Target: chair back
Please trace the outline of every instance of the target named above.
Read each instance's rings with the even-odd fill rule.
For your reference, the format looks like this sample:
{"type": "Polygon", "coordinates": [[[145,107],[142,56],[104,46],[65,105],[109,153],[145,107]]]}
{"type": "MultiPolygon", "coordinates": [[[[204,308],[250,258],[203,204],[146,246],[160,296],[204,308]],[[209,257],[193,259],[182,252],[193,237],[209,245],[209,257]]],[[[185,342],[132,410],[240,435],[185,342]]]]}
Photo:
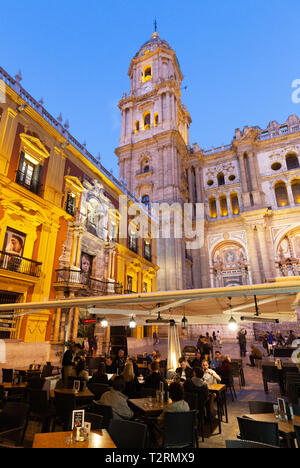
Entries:
{"type": "Polygon", "coordinates": [[[235,362],[231,361],[231,365],[232,375],[234,377],[239,377],[240,375],[240,366],[238,362],[236,360],[235,362]]]}
{"type": "Polygon", "coordinates": [[[164,416],[164,448],[175,448],[194,447],[196,442],[195,438],[196,436],[195,432],[196,424],[197,411],[191,411],[187,412],[182,412],[178,413],[166,412],[164,416]]]}
{"type": "Polygon", "coordinates": [[[91,430],[95,431],[100,430],[103,428],[103,416],[98,414],[87,412],[85,414],[85,422],[87,422],[91,423],[91,430]]]}
{"type": "Polygon", "coordinates": [[[300,417],[300,406],[297,405],[293,405],[293,411],[294,415],[300,417]]]}
{"type": "Polygon", "coordinates": [[[146,387],[142,387],[140,390],[140,396],[141,398],[154,397],[152,398],[156,397],[156,390],[154,388],[146,387]]]}
{"type": "Polygon", "coordinates": [[[267,365],[262,365],[262,368],[263,380],[269,382],[278,383],[279,381],[279,372],[276,366],[274,365],[271,366],[267,365]]]}
{"type": "Polygon", "coordinates": [[[296,434],[296,438],[298,446],[299,449],[300,447],[300,426],[294,426],[295,434],[296,434]]]}
{"type": "Polygon", "coordinates": [[[188,404],[191,411],[196,410],[198,410],[198,395],[195,391],[195,393],[192,393],[184,391],[184,402],[185,400],[188,404]]]}
{"type": "Polygon", "coordinates": [[[56,417],[66,420],[67,420],[71,412],[75,410],[76,408],[76,398],[74,394],[65,394],[55,391],[54,405],[55,407],[56,417]]]}
{"type": "Polygon", "coordinates": [[[20,430],[16,437],[16,444],[21,445],[23,441],[28,421],[30,406],[29,408],[29,404],[22,402],[6,402],[2,412],[0,415],[0,426],[2,431],[8,430],[16,428],[20,428],[20,430]]]}
{"type": "Polygon", "coordinates": [[[279,446],[279,437],[278,424],[276,423],[265,422],[257,421],[246,418],[241,418],[239,417],[237,418],[240,430],[240,439],[245,440],[262,443],[275,446],[279,446]]]}
{"type": "Polygon", "coordinates": [[[96,414],[103,416],[103,428],[108,429],[109,427],[110,421],[111,421],[113,417],[113,413],[112,408],[111,406],[103,405],[95,401],[93,401],[93,413],[96,414]]]}
{"type": "Polygon", "coordinates": [[[92,383],[88,383],[87,388],[93,393],[95,397],[95,400],[100,400],[101,396],[110,389],[109,385],[104,384],[92,383]]]}
{"type": "Polygon", "coordinates": [[[144,424],[136,422],[121,420],[111,420],[109,426],[109,433],[115,444],[119,449],[144,449],[145,447],[147,430],[147,426],[144,424]]]}
{"type": "Polygon", "coordinates": [[[53,373],[54,366],[50,365],[45,365],[42,370],[42,377],[48,377],[52,376],[52,371],[53,373]]]}
{"type": "Polygon", "coordinates": [[[225,441],[226,445],[226,449],[238,449],[245,448],[247,449],[254,448],[275,449],[279,449],[279,447],[261,443],[251,441],[237,440],[227,440],[225,441]]]}
{"type": "Polygon", "coordinates": [[[47,392],[46,390],[34,389],[29,389],[28,392],[28,400],[30,407],[30,412],[38,414],[45,414],[49,408],[49,404],[47,392]]]}
{"type": "Polygon", "coordinates": [[[274,413],[273,405],[276,405],[277,403],[268,402],[256,401],[250,401],[248,402],[250,414],[269,414],[274,413]]]}
{"type": "Polygon", "coordinates": [[[2,382],[5,383],[11,383],[13,380],[13,369],[4,369],[3,367],[2,372],[2,382]]]}

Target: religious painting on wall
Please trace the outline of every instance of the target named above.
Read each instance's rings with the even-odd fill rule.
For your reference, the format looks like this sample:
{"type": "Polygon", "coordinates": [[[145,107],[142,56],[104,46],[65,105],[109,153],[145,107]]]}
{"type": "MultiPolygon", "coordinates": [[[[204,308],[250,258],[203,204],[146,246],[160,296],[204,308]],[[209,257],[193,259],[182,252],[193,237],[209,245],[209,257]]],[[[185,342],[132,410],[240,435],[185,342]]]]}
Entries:
{"type": "Polygon", "coordinates": [[[93,263],[94,257],[90,255],[83,252],[82,251],[81,258],[81,265],[80,263],[81,271],[81,283],[83,284],[87,284],[90,277],[92,273],[93,263]]]}
{"type": "Polygon", "coordinates": [[[23,255],[26,238],[26,234],[23,233],[10,228],[7,228],[5,236],[4,244],[3,249],[4,254],[1,260],[2,268],[4,268],[13,271],[19,271],[21,264],[21,258],[23,255]]]}

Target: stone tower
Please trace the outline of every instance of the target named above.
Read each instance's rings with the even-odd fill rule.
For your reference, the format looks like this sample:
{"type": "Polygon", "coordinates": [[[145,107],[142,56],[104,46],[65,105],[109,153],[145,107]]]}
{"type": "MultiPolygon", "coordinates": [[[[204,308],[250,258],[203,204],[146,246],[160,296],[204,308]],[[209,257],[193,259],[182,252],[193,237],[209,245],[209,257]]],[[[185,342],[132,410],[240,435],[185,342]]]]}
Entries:
{"type": "MultiPolygon", "coordinates": [[[[125,92],[119,104],[122,118],[122,124],[120,144],[116,152],[119,159],[119,173],[120,179],[126,181],[128,190],[132,192],[146,205],[150,203],[177,203],[181,205],[188,200],[188,190],[184,167],[184,162],[188,156],[190,116],[181,100],[181,88],[183,77],[175,52],[166,41],[160,38],[156,31],[150,39],[140,49],[131,62],[128,74],[131,82],[131,88],[128,97],[125,92]]],[[[160,239],[158,243],[158,262],[160,269],[158,280],[158,290],[178,290],[186,287],[185,280],[186,276],[185,267],[186,259],[184,239],[176,239],[171,235],[171,239],[160,239]]]]}

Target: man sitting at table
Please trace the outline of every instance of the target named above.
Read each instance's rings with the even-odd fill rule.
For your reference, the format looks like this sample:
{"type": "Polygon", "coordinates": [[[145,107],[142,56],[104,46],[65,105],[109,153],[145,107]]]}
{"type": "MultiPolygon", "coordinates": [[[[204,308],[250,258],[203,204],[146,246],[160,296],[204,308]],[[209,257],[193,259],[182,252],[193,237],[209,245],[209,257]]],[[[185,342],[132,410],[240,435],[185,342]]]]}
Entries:
{"type": "Polygon", "coordinates": [[[126,362],[125,352],[124,349],[119,349],[117,358],[116,359],[115,363],[117,370],[119,374],[119,375],[123,372],[126,362]]]}
{"type": "Polygon", "coordinates": [[[198,351],[194,359],[192,361],[191,359],[188,361],[190,365],[193,369],[196,367],[202,367],[202,362],[201,353],[199,352],[198,351]]]}
{"type": "Polygon", "coordinates": [[[195,367],[193,370],[193,375],[192,379],[189,379],[184,382],[184,391],[190,393],[197,393],[198,395],[199,400],[204,404],[208,401],[209,395],[208,387],[206,383],[206,382],[203,381],[203,377],[204,373],[200,367],[195,367]]]}
{"type": "Polygon", "coordinates": [[[106,373],[109,374],[115,374],[117,372],[117,368],[115,364],[114,365],[113,360],[111,356],[108,356],[105,361],[106,369],[106,373]]]}
{"type": "Polygon", "coordinates": [[[112,407],[113,415],[113,419],[123,419],[128,420],[132,418],[134,414],[127,404],[128,397],[122,393],[125,389],[125,385],[124,380],[122,376],[116,376],[112,382],[112,388],[108,391],[104,393],[98,403],[104,405],[112,407]]]}
{"type": "Polygon", "coordinates": [[[249,357],[250,361],[250,364],[247,364],[248,366],[255,367],[255,360],[262,360],[263,355],[261,351],[256,347],[253,345],[251,345],[251,353],[249,357]]]}
{"type": "Polygon", "coordinates": [[[203,381],[207,383],[207,385],[212,385],[217,383],[221,383],[221,377],[213,370],[209,368],[209,364],[207,360],[204,360],[202,363],[202,369],[204,374],[203,377],[203,381]]]}
{"type": "Polygon", "coordinates": [[[186,379],[191,379],[193,376],[193,371],[188,365],[186,358],[182,357],[179,360],[180,367],[176,369],[176,375],[177,373],[180,378],[180,379],[183,383],[186,379]]]}

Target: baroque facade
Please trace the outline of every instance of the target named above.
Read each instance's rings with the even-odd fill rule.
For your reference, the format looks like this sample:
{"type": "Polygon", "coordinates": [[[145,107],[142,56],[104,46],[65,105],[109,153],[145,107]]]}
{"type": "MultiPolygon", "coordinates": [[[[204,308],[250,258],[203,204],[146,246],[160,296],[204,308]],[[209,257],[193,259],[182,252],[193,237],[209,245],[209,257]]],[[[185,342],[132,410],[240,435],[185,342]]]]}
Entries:
{"type": "Polygon", "coordinates": [[[183,77],[175,51],[155,32],[132,59],[128,73],[131,83],[130,94],[125,93],[119,103],[122,119],[122,129],[119,147],[115,150],[119,160],[120,180],[125,180],[129,189],[147,206],[152,203],[200,203],[204,205],[204,245],[198,250],[187,250],[185,239],[160,239],[158,243],[158,262],[160,266],[158,277],[158,290],[220,287],[263,283],[281,276],[300,276],[300,119],[294,115],[281,125],[274,121],[265,129],[244,126],[243,130],[237,129],[231,144],[205,151],[196,143],[191,145],[189,141],[189,130],[191,118],[181,99],[181,88],[183,77]]]}
{"type": "MultiPolygon", "coordinates": [[[[139,207],[137,201],[69,132],[67,123],[63,126],[61,118],[55,119],[23,87],[0,67],[0,81],[4,96],[0,104],[0,303],[7,304],[18,302],[41,302],[58,298],[127,293],[132,292],[155,291],[157,270],[156,259],[156,244],[150,237],[143,239],[119,235],[119,223],[124,222],[130,224],[127,218],[123,222],[120,210],[120,196],[126,205],[139,207]]],[[[81,318],[89,318],[88,311],[75,307],[71,309],[42,310],[28,315],[12,311],[0,316],[0,339],[11,339],[26,343],[39,342],[61,343],[68,340],[77,340],[81,318]]],[[[142,336],[143,330],[141,326],[136,332],[137,336],[142,336]]]]}

